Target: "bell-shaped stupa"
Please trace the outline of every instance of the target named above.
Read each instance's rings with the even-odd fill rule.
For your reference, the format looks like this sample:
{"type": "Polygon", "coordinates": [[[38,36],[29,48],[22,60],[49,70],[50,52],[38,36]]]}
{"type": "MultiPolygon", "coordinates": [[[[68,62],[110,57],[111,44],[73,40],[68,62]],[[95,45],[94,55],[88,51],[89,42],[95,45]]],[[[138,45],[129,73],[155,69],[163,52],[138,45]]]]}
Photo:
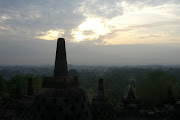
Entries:
{"type": "Polygon", "coordinates": [[[56,59],[55,58],[54,76],[52,77],[47,77],[43,79],[42,87],[38,92],[34,100],[33,107],[33,112],[32,119],[35,120],[91,120],[91,116],[89,110],[89,104],[86,93],[81,89],[77,83],[78,83],[78,79],[70,76],[68,76],[67,62],[66,58],[66,54],[65,41],[63,38],[59,38],[57,42],[56,59]]]}

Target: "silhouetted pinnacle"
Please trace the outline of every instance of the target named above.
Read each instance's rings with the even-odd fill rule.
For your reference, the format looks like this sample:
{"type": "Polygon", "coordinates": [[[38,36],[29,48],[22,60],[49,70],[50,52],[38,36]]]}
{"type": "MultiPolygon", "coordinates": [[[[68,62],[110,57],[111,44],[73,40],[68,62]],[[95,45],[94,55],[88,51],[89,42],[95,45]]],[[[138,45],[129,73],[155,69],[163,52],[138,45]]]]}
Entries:
{"type": "Polygon", "coordinates": [[[20,85],[20,80],[19,80],[17,85],[16,88],[16,94],[19,95],[21,94],[21,89],[19,83],[20,85]]]}
{"type": "Polygon", "coordinates": [[[173,100],[174,99],[172,91],[170,86],[169,85],[168,94],[168,98],[169,100],[173,100]]]}
{"type": "Polygon", "coordinates": [[[128,94],[127,99],[135,99],[135,95],[132,88],[132,86],[131,84],[130,90],[128,94]]]}
{"type": "Polygon", "coordinates": [[[66,76],[68,75],[67,64],[66,55],[65,40],[64,38],[59,38],[57,42],[56,57],[55,62],[54,73],[54,77],[66,76]]]}
{"type": "Polygon", "coordinates": [[[28,86],[27,95],[34,95],[34,92],[32,82],[32,78],[29,78],[28,81],[28,86]]]}
{"type": "Polygon", "coordinates": [[[104,97],[104,86],[103,79],[99,79],[98,89],[98,93],[97,97],[105,98],[104,97]]]}

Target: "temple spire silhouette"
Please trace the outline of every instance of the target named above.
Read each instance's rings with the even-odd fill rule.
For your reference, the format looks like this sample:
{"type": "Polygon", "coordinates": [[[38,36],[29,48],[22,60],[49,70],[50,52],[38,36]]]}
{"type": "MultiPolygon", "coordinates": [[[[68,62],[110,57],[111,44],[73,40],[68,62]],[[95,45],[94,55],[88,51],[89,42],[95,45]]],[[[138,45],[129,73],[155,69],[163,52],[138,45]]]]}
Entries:
{"type": "Polygon", "coordinates": [[[52,77],[45,77],[43,78],[42,87],[37,93],[35,98],[33,102],[33,116],[33,120],[84,120],[91,120],[89,106],[87,95],[85,91],[79,87],[78,77],[73,77],[68,75],[67,62],[66,58],[65,39],[60,37],[57,41],[56,57],[55,59],[54,76],[52,77]]]}
{"type": "Polygon", "coordinates": [[[27,95],[34,95],[33,84],[32,82],[32,78],[29,78],[28,81],[28,86],[27,95]]]}
{"type": "Polygon", "coordinates": [[[175,103],[175,99],[173,95],[173,93],[171,87],[172,86],[169,86],[166,100],[166,104],[174,104],[175,103]]]}
{"type": "Polygon", "coordinates": [[[127,99],[136,99],[132,86],[132,84],[128,93],[127,99]]]}
{"type": "Polygon", "coordinates": [[[104,96],[104,86],[103,79],[99,79],[98,90],[97,98],[102,98],[103,100],[104,96]]]}
{"type": "Polygon", "coordinates": [[[64,38],[59,38],[57,42],[56,57],[55,62],[54,73],[54,77],[66,76],[68,75],[67,64],[66,55],[65,40],[64,38]]]}
{"type": "Polygon", "coordinates": [[[19,79],[17,86],[16,87],[16,91],[14,92],[18,95],[21,95],[22,93],[20,86],[20,81],[19,79]]]}

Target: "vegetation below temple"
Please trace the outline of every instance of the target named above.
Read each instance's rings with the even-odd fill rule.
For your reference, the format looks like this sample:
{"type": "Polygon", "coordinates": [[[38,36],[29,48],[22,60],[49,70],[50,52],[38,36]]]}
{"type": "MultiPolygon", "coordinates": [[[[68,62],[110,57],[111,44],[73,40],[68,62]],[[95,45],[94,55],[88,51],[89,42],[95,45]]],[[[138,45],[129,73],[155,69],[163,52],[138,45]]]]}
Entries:
{"type": "MultiPolygon", "coordinates": [[[[100,78],[104,79],[105,94],[109,99],[110,101],[116,105],[119,105],[120,101],[121,101],[122,97],[126,96],[129,89],[130,85],[132,85],[138,99],[142,100],[145,107],[151,108],[162,104],[165,99],[167,94],[168,86],[171,86],[175,97],[177,99],[179,95],[180,89],[180,68],[170,67],[155,66],[133,67],[106,67],[98,66],[100,67],[90,66],[75,66],[69,65],[69,75],[74,76],[78,76],[81,88],[82,87],[88,94],[90,102],[96,93],[98,80],[100,78]]],[[[27,82],[30,77],[33,79],[33,85],[35,94],[41,87],[42,80],[44,76],[53,76],[53,66],[32,67],[32,66],[9,66],[7,67],[0,67],[0,96],[4,99],[8,99],[9,95],[16,89],[18,82],[23,94],[27,94],[24,92],[27,91],[27,82]]]]}

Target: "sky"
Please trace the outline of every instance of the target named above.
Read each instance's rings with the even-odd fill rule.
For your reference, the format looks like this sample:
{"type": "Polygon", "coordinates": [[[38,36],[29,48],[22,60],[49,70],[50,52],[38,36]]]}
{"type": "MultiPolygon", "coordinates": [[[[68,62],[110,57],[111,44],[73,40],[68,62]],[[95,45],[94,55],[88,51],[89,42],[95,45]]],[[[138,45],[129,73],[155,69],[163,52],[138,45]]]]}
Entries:
{"type": "Polygon", "coordinates": [[[37,65],[54,64],[56,44],[58,38],[62,37],[66,39],[67,54],[68,64],[89,65],[149,65],[153,64],[170,65],[180,65],[180,33],[179,35],[180,27],[180,0],[12,0],[0,0],[0,65],[37,65]]]}

